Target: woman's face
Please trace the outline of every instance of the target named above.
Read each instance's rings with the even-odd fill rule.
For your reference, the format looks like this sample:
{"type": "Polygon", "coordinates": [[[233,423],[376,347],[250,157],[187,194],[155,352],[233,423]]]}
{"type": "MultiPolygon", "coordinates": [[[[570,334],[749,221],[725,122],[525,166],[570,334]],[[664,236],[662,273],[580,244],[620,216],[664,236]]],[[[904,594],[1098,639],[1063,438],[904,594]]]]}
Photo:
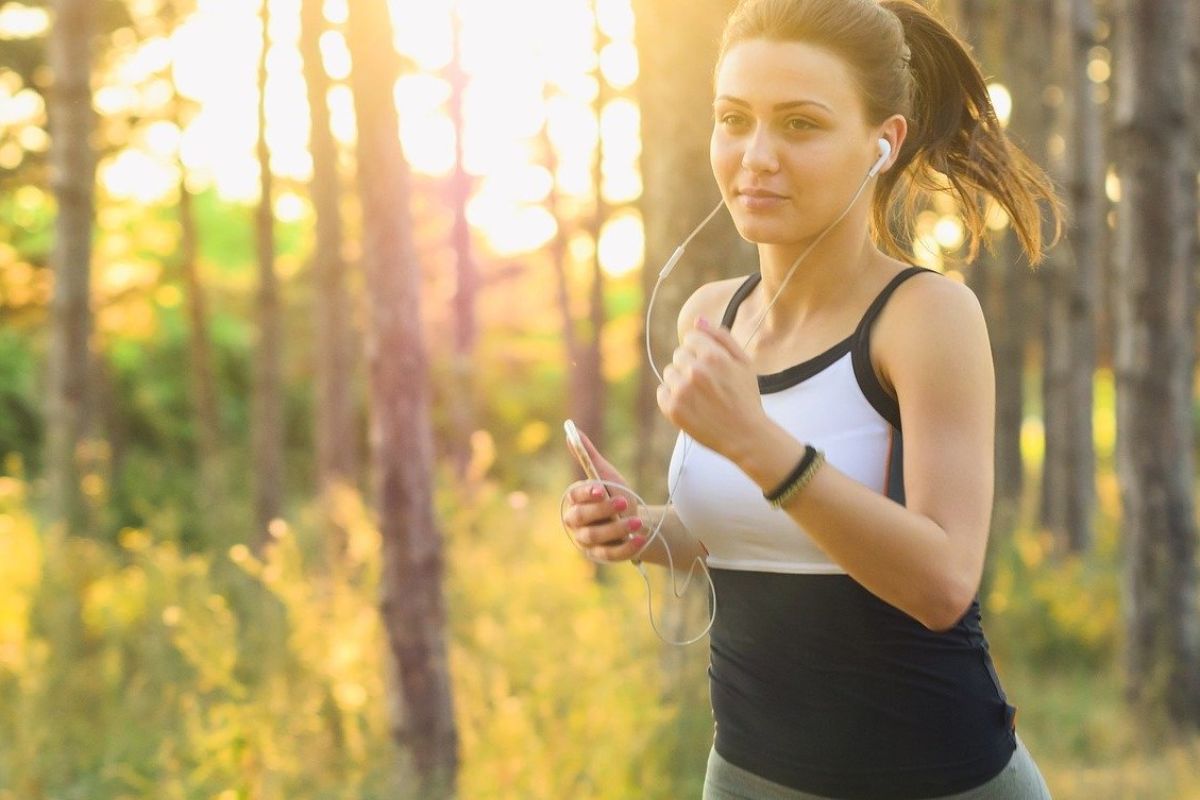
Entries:
{"type": "MultiPolygon", "coordinates": [[[[736,44],[725,53],[717,74],[710,156],[714,175],[740,235],[758,244],[789,244],[816,236],[842,213],[878,156],[879,127],[868,126],[857,87],[846,62],[828,50],[802,43],[753,39],[736,44]]],[[[859,204],[865,209],[871,193],[864,191],[859,204]]]]}

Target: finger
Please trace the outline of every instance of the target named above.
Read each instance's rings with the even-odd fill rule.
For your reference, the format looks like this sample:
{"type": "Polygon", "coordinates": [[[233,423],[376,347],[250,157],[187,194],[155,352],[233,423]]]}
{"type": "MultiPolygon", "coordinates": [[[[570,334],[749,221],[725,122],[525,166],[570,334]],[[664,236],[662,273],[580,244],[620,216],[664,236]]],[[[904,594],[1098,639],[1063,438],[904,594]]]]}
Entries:
{"type": "Polygon", "coordinates": [[[681,371],[686,372],[687,367],[694,362],[698,353],[690,346],[686,342],[679,347],[675,349],[672,358],[672,364],[681,371]]]}
{"type": "Polygon", "coordinates": [[[709,336],[697,328],[686,333],[680,345],[680,349],[684,349],[690,353],[694,359],[699,357],[703,353],[717,347],[710,336],[709,336]]]}
{"type": "Polygon", "coordinates": [[[667,365],[664,369],[662,374],[663,380],[661,386],[666,388],[670,391],[674,391],[683,381],[683,374],[678,366],[673,363],[667,365]]]}
{"type": "Polygon", "coordinates": [[[586,547],[607,546],[620,544],[631,534],[628,526],[631,520],[621,520],[599,521],[593,520],[590,524],[578,527],[575,531],[575,538],[579,545],[586,547]]]}
{"type": "Polygon", "coordinates": [[[576,481],[568,487],[568,495],[573,504],[581,504],[594,502],[602,500],[607,496],[604,485],[592,480],[576,481]]]}
{"type": "Polygon", "coordinates": [[[593,560],[607,562],[617,562],[630,560],[638,555],[645,547],[645,537],[640,535],[631,537],[625,541],[611,546],[600,546],[587,549],[593,560]]]}
{"type": "Polygon", "coordinates": [[[643,521],[637,517],[602,525],[594,525],[580,531],[576,536],[578,543],[588,548],[606,548],[610,549],[624,547],[633,537],[640,536],[645,537],[646,533],[643,521]]]}
{"type": "Polygon", "coordinates": [[[605,553],[602,560],[609,561],[627,561],[642,552],[642,548],[646,547],[646,537],[639,534],[631,537],[615,546],[594,548],[605,553]]]}
{"type": "Polygon", "coordinates": [[[612,562],[628,560],[638,555],[645,547],[648,535],[643,531],[635,534],[631,534],[620,540],[607,545],[602,545],[586,548],[587,552],[591,553],[596,560],[612,562]]]}
{"type": "Polygon", "coordinates": [[[578,528],[591,527],[607,523],[621,524],[624,520],[621,515],[630,509],[630,501],[624,497],[618,496],[611,499],[588,503],[573,507],[568,513],[568,518],[576,522],[572,527],[578,528]]]}
{"type": "Polygon", "coordinates": [[[696,321],[696,329],[702,332],[714,342],[718,344],[735,359],[740,362],[749,364],[750,360],[741,346],[733,337],[730,331],[722,326],[714,326],[701,316],[696,321]]]}
{"type": "Polygon", "coordinates": [[[693,330],[686,334],[681,348],[687,351],[693,376],[705,373],[708,368],[716,367],[732,358],[726,348],[710,336],[700,330],[693,330]]]}
{"type": "Polygon", "coordinates": [[[618,545],[622,543],[631,536],[643,530],[645,526],[644,520],[636,516],[617,520],[609,523],[590,527],[590,537],[587,543],[595,545],[599,544],[618,545]]]}

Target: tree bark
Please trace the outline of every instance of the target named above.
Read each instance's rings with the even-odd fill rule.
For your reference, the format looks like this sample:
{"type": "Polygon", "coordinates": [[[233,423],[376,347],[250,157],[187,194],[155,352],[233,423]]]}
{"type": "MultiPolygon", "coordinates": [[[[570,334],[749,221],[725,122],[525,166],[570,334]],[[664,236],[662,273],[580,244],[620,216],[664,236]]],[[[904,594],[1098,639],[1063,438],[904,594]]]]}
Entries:
{"type": "Polygon", "coordinates": [[[476,299],[479,292],[479,277],[473,251],[471,233],[466,210],[473,188],[473,180],[465,170],[463,146],[465,123],[463,112],[463,98],[467,83],[461,60],[461,18],[456,7],[452,13],[453,35],[453,56],[450,66],[450,113],[455,132],[455,163],[449,186],[449,193],[454,215],[452,241],[455,257],[457,284],[454,297],[455,343],[452,359],[453,387],[450,398],[454,440],[450,444],[456,472],[460,477],[465,475],[471,456],[470,436],[477,426],[476,417],[474,375],[474,356],[478,333],[476,299]]]}
{"type": "MultiPolygon", "coordinates": [[[[1023,484],[1023,462],[1020,447],[1021,428],[1023,423],[1023,374],[1026,340],[1021,319],[1027,313],[1024,299],[1026,278],[1015,262],[1015,249],[1010,230],[988,233],[994,250],[982,249],[966,272],[966,280],[979,299],[988,325],[996,374],[996,414],[994,455],[995,487],[991,526],[994,543],[1012,531],[1017,519],[1023,484]]],[[[1010,42],[1016,34],[1008,29],[1022,13],[1001,17],[993,5],[983,0],[958,0],[958,13],[963,35],[972,46],[986,76],[1003,73],[1016,103],[1029,103],[1020,88],[1020,76],[1013,74],[1010,42]]]]}
{"type": "Polygon", "coordinates": [[[221,431],[216,384],[212,362],[207,306],[198,267],[198,248],[193,197],[186,184],[185,168],[180,160],[180,194],[178,212],[181,229],[180,257],[189,323],[188,340],[191,396],[197,422],[197,457],[199,468],[197,508],[221,508],[226,501],[221,466],[221,431]]]}
{"type": "Polygon", "coordinates": [[[1185,16],[1182,2],[1141,2],[1122,0],[1117,18],[1116,153],[1123,192],[1118,209],[1116,273],[1117,466],[1120,479],[1126,548],[1125,569],[1127,695],[1142,719],[1178,730],[1200,728],[1200,620],[1196,600],[1196,528],[1192,495],[1194,486],[1192,402],[1194,347],[1195,291],[1192,258],[1196,232],[1196,185],[1187,110],[1185,16]]]}
{"type": "Polygon", "coordinates": [[[1059,129],[1065,146],[1056,170],[1068,191],[1072,216],[1066,233],[1070,248],[1062,248],[1042,271],[1045,324],[1043,397],[1045,442],[1041,506],[1042,525],[1054,532],[1067,551],[1081,553],[1089,549],[1093,540],[1093,511],[1095,507],[1095,459],[1092,417],[1096,346],[1095,322],[1100,304],[1104,236],[1102,198],[1104,175],[1101,115],[1094,84],[1087,74],[1092,48],[1096,46],[1096,19],[1091,0],[1056,0],[1054,23],[1062,98],[1059,129]]]}
{"type": "Polygon", "coordinates": [[[327,97],[331,83],[323,64],[318,40],[326,28],[323,13],[323,0],[303,0],[301,11],[301,48],[311,121],[310,146],[313,162],[313,175],[310,188],[316,219],[316,239],[311,261],[315,333],[317,484],[327,536],[334,556],[340,558],[346,545],[346,533],[336,508],[338,488],[355,488],[358,458],[354,403],[352,391],[355,364],[350,325],[351,310],[346,284],[347,265],[342,255],[343,231],[340,203],[341,187],[337,163],[337,146],[331,130],[327,97]]]}
{"type": "MultiPolygon", "coordinates": [[[[225,480],[221,460],[222,439],[217,384],[214,372],[208,312],[203,283],[199,271],[199,250],[194,197],[188,186],[186,164],[178,154],[176,164],[179,174],[177,214],[180,228],[178,266],[188,324],[187,339],[190,400],[195,417],[197,480],[194,490],[195,508],[205,509],[204,528],[209,531],[224,531],[229,529],[225,480]]],[[[191,103],[178,93],[173,63],[167,73],[174,98],[170,109],[171,121],[183,131],[191,121],[191,103]]],[[[168,30],[174,31],[187,15],[189,3],[184,0],[172,0],[162,6],[161,21],[168,30]]],[[[114,458],[114,475],[118,464],[114,458]]]]}
{"type": "Polygon", "coordinates": [[[82,533],[87,523],[87,512],[81,489],[80,450],[87,433],[90,396],[88,376],[93,319],[90,304],[90,275],[94,210],[95,156],[89,139],[95,127],[90,84],[95,11],[92,0],[54,0],[55,20],[47,37],[48,61],[54,77],[48,100],[48,114],[51,137],[50,182],[56,200],[55,237],[50,259],[54,277],[48,369],[46,462],[48,514],[52,520],[64,522],[73,533],[82,533]]]}
{"type": "Polygon", "coordinates": [[[612,96],[600,66],[600,54],[603,44],[603,35],[599,22],[599,0],[592,0],[593,27],[595,38],[596,66],[594,72],[598,87],[595,108],[597,139],[592,168],[594,203],[589,232],[593,241],[592,276],[589,295],[589,339],[582,353],[583,359],[576,370],[575,419],[602,453],[607,449],[607,442],[604,411],[606,404],[607,387],[603,372],[602,340],[606,317],[604,302],[604,290],[605,278],[600,259],[600,239],[604,224],[611,211],[603,196],[603,173],[604,145],[602,125],[603,109],[612,96]]]}
{"type": "MultiPolygon", "coordinates": [[[[549,245],[549,253],[555,280],[556,299],[562,321],[566,364],[565,374],[567,389],[567,414],[572,420],[577,412],[576,408],[577,376],[581,359],[581,346],[576,334],[570,299],[570,282],[567,268],[568,250],[568,238],[565,229],[566,222],[562,217],[557,186],[558,161],[554,146],[548,134],[548,127],[544,124],[539,136],[545,166],[552,176],[551,186],[546,201],[548,211],[556,222],[555,235],[549,245]]],[[[548,92],[544,96],[547,102],[550,98],[548,92]]]]}
{"type": "MultiPolygon", "coordinates": [[[[713,73],[721,30],[736,0],[634,0],[635,38],[640,64],[637,91],[641,115],[642,214],[645,230],[645,260],[642,276],[644,302],[648,304],[663,265],[696,226],[707,217],[721,197],[711,171],[708,151],[712,128],[713,73]]],[[[757,271],[757,249],[739,236],[726,211],[722,209],[688,247],[685,256],[659,287],[652,311],[649,332],[654,361],[661,373],[678,345],[677,316],[684,301],[703,283],[757,271]]],[[[635,412],[638,444],[632,473],[625,473],[649,502],[667,498],[668,464],[678,431],[665,420],[656,403],[657,379],[647,363],[640,373],[635,412]]],[[[707,592],[694,590],[684,593],[684,600],[665,603],[659,613],[664,637],[679,642],[703,628],[709,613],[707,592]]],[[[689,650],[664,644],[660,653],[664,702],[690,705],[689,650]]],[[[675,586],[680,586],[692,565],[676,563],[675,586]]],[[[665,598],[673,589],[668,575],[662,583],[665,598]]],[[[702,586],[698,573],[692,585],[702,586]]]]}
{"type": "Polygon", "coordinates": [[[270,13],[268,0],[262,0],[262,45],[258,69],[258,126],[257,157],[260,170],[261,197],[255,215],[255,236],[259,278],[256,306],[259,327],[255,364],[252,432],[255,498],[256,546],[260,549],[269,539],[269,525],[281,514],[284,478],[283,461],[282,337],[281,314],[277,276],[275,272],[275,243],[273,223],[273,178],[270,165],[270,153],[266,138],[266,107],[267,61],[270,44],[270,13]]]}
{"type": "Polygon", "coordinates": [[[422,337],[419,295],[420,286],[409,206],[410,174],[399,140],[399,124],[393,93],[399,67],[387,5],[373,0],[351,0],[348,34],[353,66],[351,77],[358,128],[358,178],[363,210],[364,260],[369,300],[367,339],[374,495],[383,548],[381,609],[399,686],[393,704],[404,712],[393,720],[394,738],[412,757],[420,787],[414,796],[434,800],[453,796],[459,757],[446,651],[446,611],[442,594],[443,548],[433,511],[433,440],[430,417],[428,364],[422,337]]]}
{"type": "MultiPolygon", "coordinates": [[[[635,34],[641,72],[637,87],[642,123],[641,169],[644,188],[641,203],[647,245],[642,285],[647,303],[664,264],[693,228],[706,217],[721,197],[712,176],[708,154],[712,120],[713,74],[719,38],[726,18],[736,5],[735,0],[634,0],[635,34]]],[[[677,345],[676,317],[685,299],[703,283],[757,271],[757,250],[739,237],[726,212],[722,211],[690,245],[684,258],[659,288],[651,321],[650,337],[654,360],[661,372],[677,345]]],[[[646,498],[666,496],[667,464],[677,433],[661,415],[656,402],[657,380],[648,365],[641,371],[636,408],[639,447],[632,477],[646,498]]]]}

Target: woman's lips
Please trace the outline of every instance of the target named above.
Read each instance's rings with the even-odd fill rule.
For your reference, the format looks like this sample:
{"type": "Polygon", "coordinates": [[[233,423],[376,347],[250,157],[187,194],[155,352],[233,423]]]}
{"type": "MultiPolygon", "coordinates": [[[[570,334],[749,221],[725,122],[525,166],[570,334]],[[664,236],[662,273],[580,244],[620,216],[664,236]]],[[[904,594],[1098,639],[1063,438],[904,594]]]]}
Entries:
{"type": "Polygon", "coordinates": [[[777,207],[785,203],[788,197],[760,189],[738,190],[737,196],[739,203],[745,208],[752,210],[764,210],[777,207]]]}

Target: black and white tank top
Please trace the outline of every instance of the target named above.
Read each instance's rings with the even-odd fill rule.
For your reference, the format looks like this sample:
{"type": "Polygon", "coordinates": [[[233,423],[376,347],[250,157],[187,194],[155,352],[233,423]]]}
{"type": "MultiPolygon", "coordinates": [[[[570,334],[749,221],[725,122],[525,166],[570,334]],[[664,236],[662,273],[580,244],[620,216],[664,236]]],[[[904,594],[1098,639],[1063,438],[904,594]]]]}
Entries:
{"type": "MultiPolygon", "coordinates": [[[[896,275],[868,309],[854,333],[821,354],[780,372],[758,376],[762,402],[768,416],[800,441],[822,448],[829,463],[877,492],[902,491],[899,411],[895,401],[879,384],[869,360],[869,328],[894,289],[905,279],[927,269],[914,266],[896,275]]],[[[686,459],[682,459],[684,440],[682,433],[676,443],[669,471],[674,502],[679,517],[709,551],[709,567],[806,574],[846,574],[797,525],[784,510],[771,508],[755,483],[726,458],[692,441],[686,459]],[[681,460],[687,479],[678,480],[681,460]]],[[[755,272],[737,289],[726,310],[721,325],[730,329],[739,306],[762,278],[755,272]]]]}
{"type": "MultiPolygon", "coordinates": [[[[1015,749],[1014,707],[1008,704],[989,655],[977,598],[955,627],[938,633],[867,591],[826,555],[786,511],[771,509],[757,485],[728,460],[692,440],[681,471],[682,433],[672,456],[668,479],[679,518],[709,549],[707,562],[717,593],[717,613],[710,636],[710,691],[716,730],[714,747],[727,761],[775,782],[809,793],[846,800],[915,800],[961,792],[985,782],[1001,770],[1015,749]]],[[[823,450],[829,463],[874,490],[904,505],[902,432],[898,402],[882,389],[869,360],[871,326],[897,285],[926,269],[914,266],[897,274],[875,299],[852,334],[819,355],[777,373],[758,377],[765,413],[794,436],[823,450]]],[[[754,273],[736,290],[721,323],[730,329],[740,304],[762,279],[754,273]]]]}

